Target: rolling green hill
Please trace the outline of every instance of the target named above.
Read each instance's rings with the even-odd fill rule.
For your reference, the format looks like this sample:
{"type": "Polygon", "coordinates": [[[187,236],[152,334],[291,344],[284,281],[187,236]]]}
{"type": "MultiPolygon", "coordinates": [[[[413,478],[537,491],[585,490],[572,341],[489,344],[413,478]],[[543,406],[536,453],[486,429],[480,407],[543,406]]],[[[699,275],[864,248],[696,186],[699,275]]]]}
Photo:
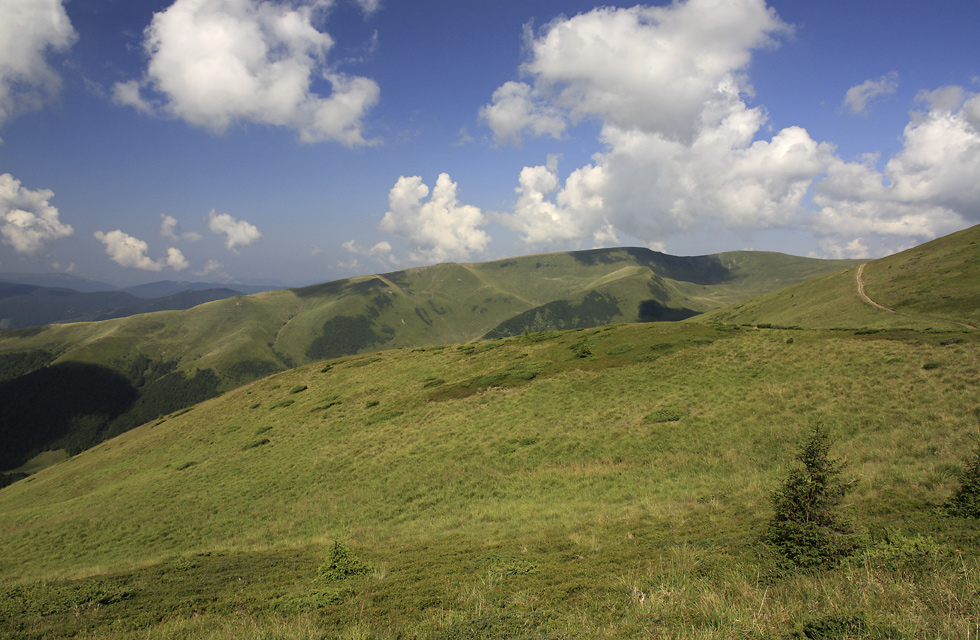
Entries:
{"type": "Polygon", "coordinates": [[[967,637],[980,621],[980,537],[974,521],[940,515],[966,455],[976,445],[979,332],[809,331],[661,323],[542,333],[463,345],[393,350],[334,359],[277,374],[132,430],[0,491],[0,638],[278,638],[967,637]],[[847,457],[848,508],[862,546],[839,569],[805,573],[781,570],[762,542],[772,494],[810,429],[819,423],[832,434],[835,456],[847,457]]]}
{"type": "Polygon", "coordinates": [[[165,311],[100,322],[63,324],[0,332],[0,429],[6,446],[0,453],[0,470],[14,470],[42,451],[66,449],[71,455],[134,426],[275,372],[318,360],[383,349],[455,343],[548,330],[591,327],[620,322],[676,320],[853,264],[847,261],[824,261],[762,252],[739,252],[697,257],[675,257],[643,249],[611,249],[530,256],[475,264],[445,264],[325,283],[317,286],[228,298],[182,311],[165,311]],[[111,382],[105,406],[66,394],[65,389],[83,386],[92,375],[111,382]],[[60,405],[58,413],[36,411],[36,406],[60,405]]]}
{"type": "Polygon", "coordinates": [[[955,330],[980,326],[980,226],[975,226],[894,255],[868,262],[862,270],[858,264],[839,272],[827,274],[762,296],[745,300],[701,315],[694,321],[745,324],[767,323],[782,326],[798,326],[808,328],[862,328],[871,329],[902,328],[955,330]],[[860,296],[859,281],[868,297],[882,307],[875,306],[860,296]]]}
{"type": "MultiPolygon", "coordinates": [[[[953,517],[944,508],[979,449],[980,332],[969,328],[975,229],[864,266],[861,283],[880,309],[860,297],[856,267],[725,309],[701,322],[634,323],[535,332],[452,345],[416,346],[353,354],[297,366],[144,424],[0,490],[0,638],[526,638],[883,638],[972,637],[980,626],[980,532],[973,517],[953,517]],[[776,490],[798,464],[794,458],[816,425],[830,433],[833,456],[845,460],[846,515],[856,546],[835,568],[804,571],[787,568],[763,541],[776,490]]],[[[610,283],[621,287],[638,265],[600,253],[578,258],[565,254],[515,265],[455,265],[241,298],[237,312],[279,332],[269,350],[298,359],[324,335],[312,310],[322,303],[360,328],[399,309],[415,312],[421,336],[450,325],[455,312],[508,279],[491,276],[514,266],[532,272],[571,258],[585,287],[541,278],[505,290],[512,306],[525,299],[536,311],[533,322],[577,322],[609,312],[610,283]],[[291,296],[308,302],[306,309],[284,305],[291,296]],[[608,273],[589,278],[588,268],[602,264],[608,273]],[[565,297],[543,302],[560,285],[565,297]],[[458,300],[444,293],[456,281],[458,300]]],[[[717,301],[727,295],[718,278],[751,288],[761,255],[730,254],[686,269],[686,281],[659,275],[664,290],[683,289],[691,309],[697,293],[717,301]]],[[[103,324],[88,346],[113,344],[123,326],[103,324]]],[[[192,354],[198,330],[193,309],[185,319],[185,351],[192,354]]],[[[508,321],[488,316],[480,324],[483,335],[508,321]]],[[[142,321],[159,323],[159,349],[169,324],[152,314],[142,321]]],[[[170,376],[144,362],[149,381],[170,376]]],[[[37,362],[23,355],[17,367],[36,370],[37,362]]]]}

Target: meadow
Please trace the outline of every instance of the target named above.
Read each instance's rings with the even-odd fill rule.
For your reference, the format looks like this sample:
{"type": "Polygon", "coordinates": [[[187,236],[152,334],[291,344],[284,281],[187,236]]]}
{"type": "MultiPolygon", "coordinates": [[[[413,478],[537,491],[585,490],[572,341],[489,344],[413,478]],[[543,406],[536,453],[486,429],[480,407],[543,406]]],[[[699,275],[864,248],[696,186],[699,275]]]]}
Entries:
{"type": "MultiPolygon", "coordinates": [[[[979,227],[879,260],[778,289],[773,274],[757,273],[773,263],[756,253],[686,263],[686,285],[647,278],[647,283],[686,289],[687,301],[699,296],[736,296],[732,304],[682,321],[535,331],[528,327],[517,336],[358,352],[302,364],[171,412],[0,489],[0,638],[417,639],[544,638],[972,638],[980,635],[980,531],[975,514],[950,509],[951,498],[968,485],[980,488],[980,333],[974,291],[980,286],[979,227]],[[801,448],[819,428],[831,441],[830,456],[843,463],[840,514],[849,550],[822,567],[797,568],[766,540],[775,513],[774,497],[801,466],[801,448]],[[745,267],[736,283],[712,289],[719,264],[730,274],[745,267]],[[772,289],[753,299],[739,298],[732,286],[772,289]],[[859,296],[859,285],[886,311],[859,296]]],[[[592,285],[621,284],[623,273],[606,252],[562,259],[574,261],[573,277],[593,277],[592,285]],[[611,268],[599,283],[588,269],[593,261],[611,268]]],[[[265,306],[267,319],[280,318],[278,345],[296,344],[300,328],[317,322],[292,323],[265,306]]],[[[448,324],[459,308],[434,300],[415,316],[448,324]]],[[[608,289],[568,302],[568,310],[602,310],[608,289]]],[[[461,282],[465,279],[459,265],[427,274],[461,282]]],[[[413,296],[411,287],[388,277],[393,296],[413,296]]],[[[507,268],[542,268],[531,262],[492,266],[498,277],[507,268]]],[[[379,318],[404,302],[374,303],[379,318]]],[[[105,339],[124,328],[100,324],[105,339]]],[[[242,305],[265,305],[280,292],[242,305]]],[[[167,326],[152,315],[133,321],[167,326]]],[[[34,356],[10,360],[29,367],[34,356]]]]}
{"type": "Polygon", "coordinates": [[[745,326],[667,323],[536,334],[455,346],[395,350],[329,361],[283,372],[127,433],[0,491],[0,573],[4,578],[2,637],[269,638],[969,637],[980,626],[976,520],[949,517],[941,511],[977,438],[978,343],[975,332],[786,330],[745,326]],[[810,430],[819,423],[829,431],[851,487],[846,507],[860,538],[859,549],[837,569],[802,573],[782,568],[762,539],[772,511],[771,498],[810,430]],[[332,581],[318,580],[336,542],[370,570],[332,581]]]}
{"type": "Polygon", "coordinates": [[[321,360],[387,349],[458,343],[531,332],[601,326],[619,322],[677,320],[847,266],[853,261],[820,260],[759,252],[736,252],[709,256],[675,257],[643,249],[625,248],[543,254],[481,263],[450,263],[323,283],[309,287],[228,298],[182,311],[163,311],[98,322],[73,322],[0,332],[0,435],[6,446],[0,450],[0,487],[19,477],[15,471],[46,451],[65,450],[70,456],[138,425],[280,371],[321,360]]]}

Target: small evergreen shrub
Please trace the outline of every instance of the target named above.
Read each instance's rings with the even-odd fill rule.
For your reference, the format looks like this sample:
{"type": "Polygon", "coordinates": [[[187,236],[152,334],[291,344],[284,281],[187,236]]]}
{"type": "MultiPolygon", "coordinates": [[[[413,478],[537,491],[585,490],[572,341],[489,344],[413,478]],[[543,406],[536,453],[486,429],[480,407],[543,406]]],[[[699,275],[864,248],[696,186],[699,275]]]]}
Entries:
{"type": "Polygon", "coordinates": [[[296,385],[289,393],[294,394],[299,393],[304,391],[308,389],[307,385],[296,385]]]}
{"type": "Polygon", "coordinates": [[[328,559],[319,567],[315,581],[321,584],[327,584],[341,581],[349,577],[367,574],[370,570],[369,566],[350,553],[344,545],[338,541],[334,541],[330,549],[328,559]]]}
{"type": "Polygon", "coordinates": [[[840,505],[849,487],[840,480],[845,463],[830,457],[831,442],[825,430],[817,426],[797,456],[802,466],[792,469],[784,482],[773,494],[774,513],[767,531],[766,540],[788,566],[806,569],[823,569],[835,567],[855,549],[855,537],[851,525],[840,511],[840,505]]]}
{"type": "Polygon", "coordinates": [[[944,511],[949,515],[956,517],[980,519],[980,446],[978,446],[968,461],[965,468],[960,475],[960,486],[947,501],[944,506],[944,511]]]}
{"type": "Polygon", "coordinates": [[[593,355],[586,338],[573,343],[569,348],[577,358],[586,358],[593,355]]]}

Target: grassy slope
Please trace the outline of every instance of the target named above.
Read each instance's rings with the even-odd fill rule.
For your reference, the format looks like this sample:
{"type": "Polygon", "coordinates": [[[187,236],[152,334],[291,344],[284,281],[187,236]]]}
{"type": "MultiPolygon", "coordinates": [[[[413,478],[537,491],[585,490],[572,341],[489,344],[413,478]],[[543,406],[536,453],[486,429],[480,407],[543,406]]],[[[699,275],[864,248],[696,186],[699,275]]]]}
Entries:
{"type": "Polygon", "coordinates": [[[311,361],[386,348],[467,342],[491,332],[498,337],[548,329],[604,325],[621,321],[679,319],[727,300],[770,289],[777,277],[755,273],[777,264],[784,270],[833,269],[840,264],[765,253],[750,257],[752,269],[727,269],[716,256],[677,258],[639,248],[548,254],[476,264],[448,264],[332,282],[296,290],[276,291],[218,301],[181,312],[161,312],[96,323],[75,323],[0,333],[0,380],[10,380],[0,384],[0,431],[9,448],[0,458],[0,471],[16,468],[41,451],[64,448],[75,453],[135,425],[269,374],[311,361]],[[64,418],[36,414],[30,404],[56,402],[57,387],[75,383],[54,380],[54,368],[31,371],[50,363],[65,367],[84,363],[119,387],[112,398],[131,398],[110,407],[93,407],[82,398],[63,408],[64,418]]]}
{"type": "Polygon", "coordinates": [[[396,637],[400,633],[425,637],[621,637],[629,635],[774,637],[817,624],[863,625],[866,637],[963,636],[980,622],[979,540],[973,524],[933,516],[955,484],[955,470],[974,440],[979,343],[977,333],[852,333],[742,329],[661,323],[547,334],[455,347],[390,351],[286,371],[128,433],[0,491],[0,577],[13,587],[0,607],[8,616],[0,628],[51,637],[72,632],[115,637],[396,637]],[[843,570],[805,577],[774,573],[757,540],[769,513],[769,497],[811,425],[827,425],[854,481],[851,507],[862,530],[890,527],[921,546],[883,561],[881,546],[843,570]],[[375,570],[324,589],[312,579],[331,541],[340,540],[375,570]]]}
{"type": "Polygon", "coordinates": [[[868,262],[863,274],[867,296],[895,312],[884,311],[864,302],[857,291],[857,266],[784,288],[764,296],[749,299],[702,315],[694,322],[722,322],[744,324],[768,323],[783,326],[799,326],[809,328],[905,328],[949,330],[962,330],[964,325],[980,326],[980,262],[977,244],[980,240],[980,226],[976,226],[891,256],[868,262]]]}
{"type": "Polygon", "coordinates": [[[103,364],[128,359],[139,353],[155,358],[178,358],[180,370],[214,368],[230,388],[247,379],[234,373],[233,365],[247,359],[280,369],[316,359],[308,353],[312,341],[322,332],[324,323],[337,316],[357,317],[368,313],[369,325],[391,329],[378,343],[364,344],[353,351],[462,342],[476,339],[500,323],[524,311],[558,299],[577,299],[597,287],[619,298],[621,306],[617,321],[636,321],[638,302],[649,293],[651,282],[667,286],[666,305],[701,311],[810,276],[813,269],[824,272],[838,268],[847,262],[820,261],[773,254],[740,253],[753,267],[733,270],[733,277],[723,282],[702,285],[686,281],[685,262],[711,261],[712,257],[688,259],[667,257],[680,263],[663,279],[650,269],[655,266],[642,250],[603,250],[599,252],[557,253],[484,263],[439,265],[291,290],[276,291],[218,301],[180,312],[163,312],[95,323],[79,323],[0,333],[0,352],[45,349],[59,354],[59,359],[103,364]],[[629,251],[644,253],[645,261],[638,261],[629,251]]]}

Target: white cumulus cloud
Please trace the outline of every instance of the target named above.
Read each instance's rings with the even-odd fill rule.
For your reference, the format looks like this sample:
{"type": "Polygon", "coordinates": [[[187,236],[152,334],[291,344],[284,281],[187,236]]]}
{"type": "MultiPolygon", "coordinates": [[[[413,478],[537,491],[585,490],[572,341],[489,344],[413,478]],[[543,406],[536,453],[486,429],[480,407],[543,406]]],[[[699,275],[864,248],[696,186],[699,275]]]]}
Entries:
{"type": "Polygon", "coordinates": [[[520,142],[526,129],[533,135],[550,135],[556,138],[560,137],[567,127],[564,115],[556,108],[537,95],[529,84],[521,82],[509,81],[493,92],[491,104],[483,106],[480,111],[480,118],[487,123],[493,132],[498,144],[516,144],[520,142]]]}
{"type": "Polygon", "coordinates": [[[0,174],[0,235],[4,244],[12,246],[17,253],[36,254],[48,241],[72,235],[74,231],[71,226],[60,221],[58,209],[48,202],[54,195],[53,191],[46,189],[32,190],[24,188],[18,180],[8,173],[0,174]]]}
{"type": "Polygon", "coordinates": [[[0,4],[0,125],[14,115],[24,110],[35,109],[57,92],[60,86],[60,76],[49,66],[48,57],[49,53],[65,51],[75,42],[77,36],[65,11],[62,0],[3,0],[0,4]]]}
{"type": "Polygon", "coordinates": [[[817,228],[828,234],[871,234],[929,239],[980,220],[980,95],[969,95],[960,87],[944,87],[934,91],[920,93],[919,100],[928,107],[926,112],[916,113],[904,130],[902,150],[887,161],[880,172],[876,167],[877,156],[868,156],[860,163],[846,163],[837,159],[830,165],[827,176],[815,186],[813,201],[820,209],[816,222],[817,228]]]}
{"type": "Polygon", "coordinates": [[[93,235],[98,240],[104,244],[106,253],[111,260],[124,267],[157,272],[168,266],[177,271],[185,269],[188,265],[182,253],[177,248],[169,248],[166,257],[155,261],[147,256],[148,246],[146,242],[125,233],[118,229],[108,232],[96,231],[93,235]]]}
{"type": "MultiPolygon", "coordinates": [[[[547,136],[559,131],[536,126],[535,117],[542,114],[569,125],[587,118],[600,123],[599,150],[588,165],[572,170],[562,183],[554,165],[524,167],[519,176],[514,212],[499,219],[530,243],[609,243],[626,234],[654,247],[679,234],[706,230],[751,232],[768,229],[804,229],[814,234],[827,254],[861,256],[936,236],[980,219],[980,98],[956,86],[921,93],[922,112],[914,113],[904,133],[904,148],[878,170],[878,156],[867,155],[855,162],[841,159],[832,143],[815,140],[802,125],[773,130],[765,108],[748,104],[752,92],[747,71],[754,51],[774,44],[774,38],[791,30],[763,0],[679,0],[662,7],[603,8],[570,18],[560,18],[527,38],[527,58],[520,71],[527,81],[502,85],[480,113],[499,143],[516,142],[528,135],[547,136]],[[495,108],[507,106],[509,100],[522,107],[501,111],[510,117],[490,118],[495,108]]],[[[845,105],[856,112],[866,110],[871,101],[896,91],[897,73],[854,87],[845,105]]]]}
{"type": "Polygon", "coordinates": [[[478,207],[460,204],[457,197],[457,185],[445,172],[438,176],[429,201],[422,202],[429,194],[429,189],[419,176],[400,177],[389,193],[389,208],[379,225],[380,229],[403,238],[414,244],[415,248],[410,253],[411,259],[417,261],[436,262],[466,258],[475,253],[481,253],[485,251],[490,238],[480,227],[486,224],[484,216],[478,207]]]}
{"type": "MultiPolygon", "coordinates": [[[[572,171],[562,186],[553,168],[526,166],[520,174],[515,212],[504,219],[506,225],[522,233],[528,243],[589,239],[598,244],[610,243],[624,232],[654,245],[673,233],[709,226],[766,228],[783,224],[797,213],[813,180],[824,171],[832,156],[832,147],[815,142],[801,127],[787,127],[767,140],[755,140],[768,122],[763,108],[749,108],[742,96],[749,91],[744,73],[754,49],[773,45],[773,37],[790,30],[762,0],[689,0],[662,7],[605,8],[552,23],[528,44],[529,59],[521,69],[533,78],[537,99],[548,99],[538,109],[555,108],[571,119],[594,118],[602,123],[600,140],[604,148],[590,164],[572,171]]],[[[529,119],[519,131],[535,133],[529,119]]],[[[505,131],[495,130],[498,142],[505,131]]]]}
{"type": "MultiPolygon", "coordinates": [[[[344,74],[327,64],[327,55],[334,43],[330,35],[317,29],[315,22],[330,3],[318,0],[304,4],[274,2],[266,0],[178,0],[155,16],[145,32],[144,48],[150,60],[143,79],[119,83],[113,88],[116,101],[148,113],[160,111],[220,134],[239,121],[290,127],[298,132],[302,142],[336,141],[351,147],[372,143],[363,136],[363,118],[379,99],[379,86],[369,78],[344,74]],[[331,93],[325,97],[313,92],[312,84],[318,76],[330,83],[331,93]],[[144,94],[147,90],[159,97],[158,102],[144,94]]],[[[362,0],[363,9],[369,13],[378,3],[362,0]]]]}
{"type": "Polygon", "coordinates": [[[843,107],[852,113],[862,115],[867,113],[870,103],[880,97],[894,94],[898,87],[898,73],[893,71],[875,80],[868,80],[861,84],[850,88],[846,93],[843,107]]]}
{"type": "Polygon", "coordinates": [[[196,232],[183,232],[180,227],[178,221],[172,216],[160,213],[161,223],[160,234],[163,238],[175,241],[184,240],[194,242],[201,240],[203,236],[196,232]]]}
{"type": "MultiPolygon", "coordinates": [[[[719,86],[736,83],[738,73],[749,64],[752,50],[772,44],[773,37],[790,29],[763,0],[686,0],[661,7],[601,8],[570,18],[561,18],[547,25],[537,37],[528,35],[528,58],[520,71],[533,80],[533,92],[528,84],[508,83],[497,90],[483,114],[491,113],[511,102],[531,106],[522,117],[519,109],[507,110],[512,114],[493,130],[500,143],[515,139],[515,132],[528,128],[533,134],[542,121],[552,124],[544,130],[552,135],[560,112],[572,120],[595,118],[616,127],[659,132],[669,138],[689,139],[697,129],[705,106],[720,101],[722,109],[730,99],[728,92],[718,93],[719,86]]],[[[496,121],[487,118],[492,128],[496,121]]]]}
{"type": "Polygon", "coordinates": [[[168,249],[166,261],[167,266],[171,267],[176,271],[180,271],[187,268],[189,264],[179,249],[172,247],[168,249]]]}
{"type": "Polygon", "coordinates": [[[213,208],[204,218],[208,228],[212,233],[225,236],[225,247],[230,250],[234,250],[238,247],[247,247],[263,237],[254,225],[244,220],[238,220],[226,213],[218,214],[213,208]]]}

